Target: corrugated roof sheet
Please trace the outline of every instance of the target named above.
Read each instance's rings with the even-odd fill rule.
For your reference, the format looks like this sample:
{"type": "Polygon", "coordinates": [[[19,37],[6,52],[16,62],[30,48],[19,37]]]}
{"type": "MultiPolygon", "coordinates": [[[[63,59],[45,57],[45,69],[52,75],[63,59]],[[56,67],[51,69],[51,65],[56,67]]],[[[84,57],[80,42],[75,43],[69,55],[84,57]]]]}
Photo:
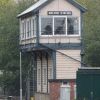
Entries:
{"type": "Polygon", "coordinates": [[[45,3],[45,2],[49,0],[41,0],[39,1],[24,11],[17,16],[18,17],[19,17],[28,13],[34,10],[38,7],[45,3]]]}

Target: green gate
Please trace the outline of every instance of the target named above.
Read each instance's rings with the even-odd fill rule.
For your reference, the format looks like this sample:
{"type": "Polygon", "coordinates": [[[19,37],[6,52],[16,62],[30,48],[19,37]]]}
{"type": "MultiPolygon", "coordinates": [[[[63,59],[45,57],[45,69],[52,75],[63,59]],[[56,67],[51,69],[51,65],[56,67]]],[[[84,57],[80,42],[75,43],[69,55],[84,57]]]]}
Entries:
{"type": "Polygon", "coordinates": [[[77,73],[77,78],[76,82],[77,86],[77,100],[100,100],[100,69],[98,68],[81,68],[83,69],[79,69],[77,73]]]}

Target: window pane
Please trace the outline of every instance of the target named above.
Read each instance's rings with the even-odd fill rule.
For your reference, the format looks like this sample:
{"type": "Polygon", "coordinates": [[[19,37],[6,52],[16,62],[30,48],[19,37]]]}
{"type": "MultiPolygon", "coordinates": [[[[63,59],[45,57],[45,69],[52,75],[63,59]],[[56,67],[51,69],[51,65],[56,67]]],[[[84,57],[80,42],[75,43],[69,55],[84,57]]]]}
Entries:
{"type": "Polygon", "coordinates": [[[33,36],[36,36],[36,31],[37,33],[36,26],[36,18],[34,18],[32,22],[33,24],[33,31],[32,29],[33,33],[33,36]]]}
{"type": "Polygon", "coordinates": [[[34,35],[35,30],[34,27],[34,22],[35,22],[33,18],[33,37],[34,35]]]}
{"type": "Polygon", "coordinates": [[[30,18],[27,22],[27,37],[31,37],[31,20],[30,18]]]}
{"type": "Polygon", "coordinates": [[[66,18],[54,18],[54,34],[57,35],[62,35],[66,34],[66,18]]]}
{"type": "Polygon", "coordinates": [[[29,36],[31,37],[32,36],[31,31],[31,18],[29,21],[29,36]]]}
{"type": "Polygon", "coordinates": [[[27,21],[27,37],[29,37],[29,21],[27,21]]]}
{"type": "Polygon", "coordinates": [[[24,37],[26,38],[26,21],[24,21],[24,31],[23,29],[24,33],[24,37]]]}
{"type": "Polygon", "coordinates": [[[22,21],[21,26],[21,38],[24,39],[25,39],[26,30],[25,27],[26,29],[26,25],[25,21],[22,21]]]}
{"type": "Polygon", "coordinates": [[[25,23],[23,21],[22,23],[22,40],[24,37],[24,27],[25,23]]]}
{"type": "Polygon", "coordinates": [[[52,29],[53,25],[53,19],[51,18],[41,18],[41,35],[52,35],[53,33],[52,31],[53,27],[52,29]]]}
{"type": "Polygon", "coordinates": [[[67,21],[68,24],[67,25],[68,29],[67,34],[69,35],[73,35],[77,34],[75,35],[79,34],[79,22],[78,18],[74,18],[76,17],[72,18],[68,18],[67,21]]]}

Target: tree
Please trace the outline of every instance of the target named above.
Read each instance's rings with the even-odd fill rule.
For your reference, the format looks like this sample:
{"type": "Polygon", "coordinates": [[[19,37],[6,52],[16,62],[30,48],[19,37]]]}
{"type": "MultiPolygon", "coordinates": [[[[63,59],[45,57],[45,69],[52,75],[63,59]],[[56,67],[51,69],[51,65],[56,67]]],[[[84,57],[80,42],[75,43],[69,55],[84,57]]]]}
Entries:
{"type": "MultiPolygon", "coordinates": [[[[4,71],[3,72],[3,75],[0,76],[0,84],[4,89],[5,93],[7,93],[7,95],[19,95],[19,22],[17,18],[16,17],[18,14],[19,13],[29,6],[30,6],[30,3],[31,3],[35,0],[29,0],[30,2],[27,2],[27,0],[23,0],[16,3],[15,1],[11,0],[0,0],[0,70],[4,71]]],[[[28,68],[29,61],[25,61],[25,55],[23,58],[23,64],[22,64],[24,68],[23,71],[23,80],[24,82],[24,77],[27,75],[24,75],[28,72],[26,72],[28,68]]]]}
{"type": "Polygon", "coordinates": [[[100,24],[99,26],[100,22],[100,18],[99,16],[100,8],[99,3],[100,5],[100,0],[76,0],[79,2],[87,8],[87,11],[84,15],[84,21],[83,19],[84,25],[84,38],[83,38],[85,45],[85,55],[84,59],[86,63],[87,63],[91,66],[94,66],[99,67],[100,65],[100,59],[99,61],[100,57],[100,32],[99,34],[100,30],[100,24]]]}

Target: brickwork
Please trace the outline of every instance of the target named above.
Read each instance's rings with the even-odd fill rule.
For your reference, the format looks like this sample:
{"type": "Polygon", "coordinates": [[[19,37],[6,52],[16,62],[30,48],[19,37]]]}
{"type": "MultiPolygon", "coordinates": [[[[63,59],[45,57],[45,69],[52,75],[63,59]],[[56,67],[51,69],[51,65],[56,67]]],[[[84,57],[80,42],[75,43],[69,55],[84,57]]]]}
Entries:
{"type": "Polygon", "coordinates": [[[57,82],[59,83],[53,82],[51,83],[50,84],[50,100],[59,100],[60,96],[60,87],[61,83],[57,82]]]}
{"type": "MultiPolygon", "coordinates": [[[[60,100],[60,89],[62,82],[51,82],[50,85],[50,100],[60,100]]],[[[70,86],[70,100],[74,100],[75,93],[73,92],[75,92],[74,89],[75,81],[71,80],[68,82],[70,86]]]]}
{"type": "Polygon", "coordinates": [[[74,89],[75,82],[73,81],[70,82],[70,88],[71,86],[70,90],[71,88],[70,93],[70,100],[74,100],[75,93],[73,92],[75,92],[74,89]]]}

